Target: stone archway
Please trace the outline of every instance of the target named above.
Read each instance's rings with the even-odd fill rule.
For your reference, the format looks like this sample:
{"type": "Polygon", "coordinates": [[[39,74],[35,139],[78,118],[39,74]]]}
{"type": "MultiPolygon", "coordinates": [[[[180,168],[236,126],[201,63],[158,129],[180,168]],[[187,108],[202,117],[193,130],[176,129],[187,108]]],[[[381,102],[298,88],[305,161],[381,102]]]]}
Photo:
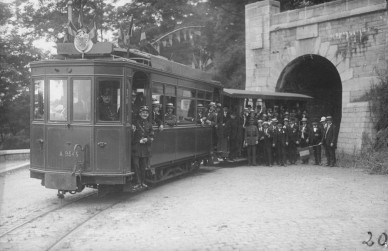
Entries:
{"type": "Polygon", "coordinates": [[[276,86],[276,91],[283,92],[289,92],[300,93],[312,96],[314,99],[307,104],[308,110],[309,118],[317,120],[322,116],[333,115],[333,121],[338,127],[341,123],[342,109],[342,84],[340,75],[333,63],[324,57],[314,54],[305,54],[307,55],[300,56],[288,63],[281,73],[276,86]]]}

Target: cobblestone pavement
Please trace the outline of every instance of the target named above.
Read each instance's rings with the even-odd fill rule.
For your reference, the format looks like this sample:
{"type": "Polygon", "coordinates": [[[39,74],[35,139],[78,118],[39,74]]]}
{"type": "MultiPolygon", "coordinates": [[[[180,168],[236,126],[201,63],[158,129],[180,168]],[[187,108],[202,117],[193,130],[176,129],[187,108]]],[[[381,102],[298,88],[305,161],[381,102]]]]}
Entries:
{"type": "Polygon", "coordinates": [[[102,249],[117,250],[227,250],[236,249],[245,250],[349,250],[384,249],[378,245],[368,247],[361,242],[369,239],[366,231],[372,231],[374,242],[382,232],[388,233],[388,176],[373,176],[349,169],[319,167],[315,166],[266,167],[211,168],[204,169],[196,175],[175,181],[145,192],[129,199],[90,221],[67,238],[62,247],[72,250],[98,250],[102,249]]]}
{"type": "MultiPolygon", "coordinates": [[[[333,168],[308,165],[282,167],[269,167],[203,168],[193,175],[173,181],[133,196],[128,195],[127,199],[93,218],[68,236],[53,249],[59,250],[239,250],[388,250],[377,245],[379,235],[384,232],[388,234],[388,176],[367,175],[360,170],[333,168]],[[369,239],[368,231],[372,231],[374,246],[368,247],[361,242],[369,239]]],[[[15,246],[20,250],[28,250],[30,240],[26,239],[15,246]]]]}

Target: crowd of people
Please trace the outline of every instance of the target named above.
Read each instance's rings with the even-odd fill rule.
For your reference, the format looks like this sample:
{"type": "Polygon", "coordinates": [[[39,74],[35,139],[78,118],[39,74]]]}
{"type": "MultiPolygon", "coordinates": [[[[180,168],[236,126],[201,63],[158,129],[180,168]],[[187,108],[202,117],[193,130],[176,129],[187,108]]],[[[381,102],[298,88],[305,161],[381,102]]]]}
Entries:
{"type": "MultiPolygon", "coordinates": [[[[313,153],[315,165],[322,165],[322,146],[324,146],[327,161],[326,166],[335,166],[336,162],[335,152],[337,140],[335,124],[333,125],[331,116],[323,117],[319,120],[310,121],[306,111],[301,112],[300,109],[274,106],[273,108],[264,109],[259,105],[254,109],[250,106],[246,107],[242,113],[230,112],[227,106],[222,107],[220,103],[211,102],[206,108],[203,104],[198,104],[196,119],[198,125],[212,127],[214,147],[214,151],[218,161],[234,162],[238,157],[246,157],[250,166],[262,165],[271,166],[275,164],[282,166],[297,164],[298,156],[303,164],[309,163],[310,149],[313,153]],[[302,155],[302,151],[308,153],[302,155]]],[[[151,111],[147,106],[140,106],[138,113],[133,122],[133,163],[140,186],[145,187],[145,170],[149,168],[151,152],[151,144],[154,138],[153,126],[157,126],[158,130],[162,131],[165,126],[172,127],[177,126],[177,119],[174,113],[174,106],[171,102],[166,105],[166,113],[162,116],[158,102],[154,100],[151,111]]],[[[104,109],[100,108],[101,113],[112,114],[104,109]]]]}
{"type": "Polygon", "coordinates": [[[220,105],[222,104],[211,102],[208,109],[205,113],[203,105],[199,105],[197,109],[198,113],[197,120],[203,125],[208,125],[213,127],[214,147],[219,161],[226,161],[231,162],[235,161],[237,157],[246,156],[248,160],[248,165],[264,165],[271,166],[275,164],[285,166],[288,164],[296,164],[298,157],[300,157],[302,163],[307,164],[309,160],[309,147],[314,152],[314,165],[322,165],[321,157],[322,153],[321,149],[324,145],[327,161],[326,166],[335,166],[336,162],[335,152],[337,139],[336,136],[336,129],[332,122],[332,116],[323,117],[319,120],[309,121],[307,112],[296,108],[289,109],[283,106],[274,106],[273,108],[263,109],[259,105],[256,110],[249,106],[244,109],[243,113],[230,112],[228,107],[220,105]],[[307,151],[308,154],[304,155],[299,154],[302,150],[307,151]]]}

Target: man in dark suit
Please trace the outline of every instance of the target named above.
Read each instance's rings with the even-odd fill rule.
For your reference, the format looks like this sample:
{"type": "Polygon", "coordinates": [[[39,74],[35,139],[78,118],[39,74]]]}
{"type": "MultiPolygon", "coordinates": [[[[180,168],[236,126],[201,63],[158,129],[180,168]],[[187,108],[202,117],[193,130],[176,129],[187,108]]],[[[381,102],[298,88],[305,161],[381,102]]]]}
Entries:
{"type": "MultiPolygon", "coordinates": [[[[302,119],[302,124],[300,128],[299,138],[300,140],[300,146],[303,148],[309,146],[309,128],[307,124],[307,119],[305,118],[302,119]]],[[[302,159],[302,163],[304,164],[308,164],[309,160],[309,156],[306,156],[308,157],[302,159]]]]}
{"type": "MultiPolygon", "coordinates": [[[[299,130],[296,124],[294,119],[291,119],[290,124],[286,129],[287,135],[289,140],[288,141],[289,144],[288,145],[287,149],[288,159],[290,163],[291,164],[295,164],[297,160],[297,145],[299,145],[299,137],[298,139],[299,134],[299,130]]],[[[283,119],[286,121],[287,118],[283,119]]]]}
{"type": "Polygon", "coordinates": [[[334,167],[336,163],[335,148],[336,150],[337,143],[336,128],[334,124],[332,124],[332,119],[331,115],[326,117],[327,124],[326,129],[323,136],[323,143],[325,147],[325,150],[327,154],[327,166],[329,166],[334,167]]]}
{"type": "Polygon", "coordinates": [[[286,155],[285,150],[287,145],[288,147],[288,139],[287,134],[283,128],[283,127],[282,123],[278,123],[277,126],[277,128],[274,134],[274,140],[276,151],[276,156],[277,164],[283,166],[287,166],[286,163],[286,155]]]}
{"type": "Polygon", "coordinates": [[[264,140],[263,141],[264,147],[263,146],[264,154],[264,160],[267,166],[272,166],[272,155],[273,139],[273,132],[269,127],[269,123],[267,122],[263,122],[264,140]]]}
{"type": "Polygon", "coordinates": [[[251,165],[256,166],[256,146],[258,143],[258,130],[255,124],[254,125],[255,119],[251,117],[248,121],[248,125],[245,130],[244,140],[245,142],[245,146],[247,147],[248,165],[251,166],[251,165]]]}
{"type": "Polygon", "coordinates": [[[227,134],[229,138],[229,149],[230,153],[229,154],[229,159],[230,161],[234,161],[238,154],[239,133],[239,125],[240,127],[239,121],[235,112],[230,113],[230,119],[226,122],[225,129],[226,136],[227,134]]]}
{"type": "Polygon", "coordinates": [[[321,163],[321,146],[323,131],[318,125],[318,123],[317,121],[313,121],[312,123],[313,127],[310,131],[310,137],[309,135],[311,145],[313,146],[314,157],[315,163],[313,164],[317,165],[320,165],[321,163]]]}
{"type": "Polygon", "coordinates": [[[264,132],[263,121],[259,119],[257,122],[258,122],[258,139],[257,152],[256,157],[257,155],[257,163],[262,164],[264,163],[264,132]]]}

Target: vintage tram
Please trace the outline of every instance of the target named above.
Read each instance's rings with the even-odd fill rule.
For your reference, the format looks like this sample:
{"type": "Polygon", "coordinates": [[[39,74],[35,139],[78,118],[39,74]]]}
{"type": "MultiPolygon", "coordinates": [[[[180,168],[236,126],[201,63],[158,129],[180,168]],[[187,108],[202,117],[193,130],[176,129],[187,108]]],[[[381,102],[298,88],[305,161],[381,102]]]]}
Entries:
{"type": "Polygon", "coordinates": [[[140,105],[152,106],[152,100],[161,103],[163,115],[167,102],[174,105],[178,123],[173,127],[166,126],[162,132],[155,127],[156,134],[152,147],[151,169],[147,177],[148,182],[157,182],[192,170],[198,167],[200,162],[211,158],[212,150],[212,128],[198,124],[195,118],[198,104],[206,105],[221,98],[222,87],[220,83],[212,80],[209,74],[165,59],[135,50],[114,48],[112,44],[106,42],[97,44],[85,56],[74,49],[73,44],[58,44],[58,57],[53,60],[45,60],[31,63],[32,80],[31,91],[31,155],[30,176],[41,180],[44,187],[58,190],[58,196],[62,197],[67,192],[73,193],[81,191],[85,186],[97,188],[107,185],[118,185],[130,188],[134,182],[134,171],[131,164],[131,141],[133,120],[140,105]]]}

